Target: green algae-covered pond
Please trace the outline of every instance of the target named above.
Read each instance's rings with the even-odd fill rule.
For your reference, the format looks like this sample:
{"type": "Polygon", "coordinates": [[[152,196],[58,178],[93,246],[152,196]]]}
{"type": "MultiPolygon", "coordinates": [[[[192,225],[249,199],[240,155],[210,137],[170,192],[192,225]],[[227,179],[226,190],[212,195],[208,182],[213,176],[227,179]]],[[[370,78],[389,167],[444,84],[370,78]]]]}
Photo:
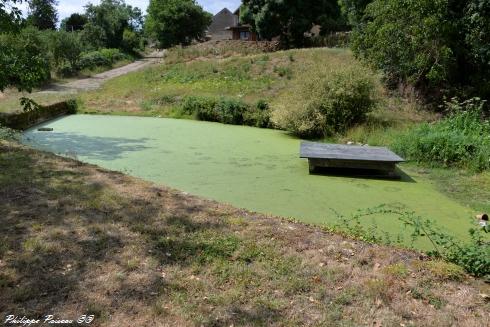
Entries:
{"type": "MultiPolygon", "coordinates": [[[[278,131],[185,120],[134,117],[74,115],[46,123],[41,126],[53,128],[54,132],[38,132],[37,127],[26,132],[23,138],[24,143],[40,149],[71,157],[75,156],[80,160],[175,188],[186,192],[262,213],[294,218],[308,223],[321,224],[331,224],[337,221],[335,211],[347,217],[360,209],[372,208],[383,204],[403,208],[435,221],[455,235],[464,236],[469,226],[470,211],[436,191],[428,181],[416,176],[399,181],[313,175],[309,175],[307,161],[299,158],[299,140],[278,131]]],[[[396,235],[401,229],[401,224],[395,217],[386,215],[364,218],[371,225],[373,218],[382,230],[396,235]]]]}

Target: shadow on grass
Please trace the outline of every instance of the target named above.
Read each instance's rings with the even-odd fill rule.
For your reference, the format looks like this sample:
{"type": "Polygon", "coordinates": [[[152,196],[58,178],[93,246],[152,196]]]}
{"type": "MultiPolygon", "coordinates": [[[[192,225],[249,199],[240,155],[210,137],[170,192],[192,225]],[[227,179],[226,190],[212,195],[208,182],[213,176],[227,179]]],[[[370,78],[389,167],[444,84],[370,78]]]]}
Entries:
{"type": "MultiPolygon", "coordinates": [[[[0,145],[0,197],[2,201],[0,207],[0,317],[10,314],[21,316],[40,317],[50,313],[62,314],[67,306],[74,305],[80,313],[96,312],[100,319],[110,316],[110,311],[127,303],[141,303],[150,308],[156,299],[150,295],[156,292],[164,294],[164,289],[174,289],[179,286],[164,280],[153,271],[146,273],[144,280],[133,281],[129,278],[118,283],[106,281],[122,271],[128,275],[132,268],[127,262],[133,260],[141,261],[156,258],[164,265],[186,265],[192,256],[199,255],[199,251],[183,251],[186,249],[202,249],[202,243],[196,240],[184,240],[184,235],[205,231],[219,230],[222,226],[218,223],[194,221],[190,216],[202,214],[206,210],[198,203],[190,203],[178,194],[170,193],[162,197],[125,195],[115,191],[112,186],[94,176],[94,168],[86,169],[77,162],[68,160],[63,161],[53,156],[16,148],[8,148],[0,145]],[[181,257],[176,251],[171,261],[159,250],[159,243],[154,241],[173,234],[183,235],[181,257]],[[134,254],[134,258],[121,260],[121,253],[125,251],[131,255],[133,247],[138,247],[140,255],[134,254]],[[174,205],[172,209],[166,209],[165,205],[174,205]],[[91,284],[93,289],[86,290],[91,284]]],[[[110,173],[111,183],[131,186],[122,174],[110,173]]],[[[112,150],[112,155],[121,150],[112,150]]]]}
{"type": "Polygon", "coordinates": [[[62,155],[67,155],[71,157],[76,157],[81,156],[93,160],[101,160],[108,161],[123,158],[125,153],[140,151],[149,148],[146,144],[151,139],[145,138],[137,139],[121,138],[105,137],[87,136],[73,133],[59,132],[53,132],[37,133],[35,140],[29,139],[26,141],[35,143],[37,147],[62,155]]]}

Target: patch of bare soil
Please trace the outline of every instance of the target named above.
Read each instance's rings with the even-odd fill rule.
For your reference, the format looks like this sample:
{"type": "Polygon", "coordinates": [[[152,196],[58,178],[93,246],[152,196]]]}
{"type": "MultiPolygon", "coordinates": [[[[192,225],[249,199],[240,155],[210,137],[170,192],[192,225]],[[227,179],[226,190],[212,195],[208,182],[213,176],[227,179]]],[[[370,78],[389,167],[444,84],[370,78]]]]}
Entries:
{"type": "Polygon", "coordinates": [[[93,166],[35,151],[14,144],[0,143],[0,320],[9,315],[39,318],[49,313],[60,319],[74,319],[84,314],[93,314],[96,318],[90,326],[436,326],[490,326],[489,285],[465,275],[458,267],[443,262],[431,261],[415,252],[363,243],[327,233],[318,228],[246,211],[196,197],[93,166]]]}

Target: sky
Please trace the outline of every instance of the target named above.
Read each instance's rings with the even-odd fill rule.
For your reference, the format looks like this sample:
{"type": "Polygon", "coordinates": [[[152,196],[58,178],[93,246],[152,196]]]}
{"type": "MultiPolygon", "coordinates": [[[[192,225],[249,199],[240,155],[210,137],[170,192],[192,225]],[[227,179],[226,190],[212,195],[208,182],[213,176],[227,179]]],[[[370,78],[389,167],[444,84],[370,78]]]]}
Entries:
{"type": "MultiPolygon", "coordinates": [[[[58,5],[59,21],[75,12],[82,13],[84,5],[91,3],[96,4],[100,2],[100,0],[58,0],[59,4],[58,5]]],[[[222,9],[226,7],[232,11],[238,8],[242,0],[197,0],[198,3],[202,5],[205,10],[215,14],[222,9]]],[[[143,12],[146,13],[146,9],[149,3],[149,0],[125,0],[126,3],[135,7],[141,8],[143,12]]]]}

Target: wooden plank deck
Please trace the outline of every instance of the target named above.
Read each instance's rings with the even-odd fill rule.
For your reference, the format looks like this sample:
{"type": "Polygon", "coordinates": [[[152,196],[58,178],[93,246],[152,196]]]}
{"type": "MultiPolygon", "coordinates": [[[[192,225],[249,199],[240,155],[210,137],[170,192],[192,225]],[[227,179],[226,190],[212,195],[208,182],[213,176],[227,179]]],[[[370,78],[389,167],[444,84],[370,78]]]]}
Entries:
{"type": "Polygon", "coordinates": [[[310,173],[314,173],[319,167],[334,168],[365,169],[381,171],[390,173],[394,173],[397,164],[406,161],[388,149],[384,147],[356,146],[350,145],[330,144],[309,142],[301,142],[300,158],[307,158],[309,162],[310,173]]]}

